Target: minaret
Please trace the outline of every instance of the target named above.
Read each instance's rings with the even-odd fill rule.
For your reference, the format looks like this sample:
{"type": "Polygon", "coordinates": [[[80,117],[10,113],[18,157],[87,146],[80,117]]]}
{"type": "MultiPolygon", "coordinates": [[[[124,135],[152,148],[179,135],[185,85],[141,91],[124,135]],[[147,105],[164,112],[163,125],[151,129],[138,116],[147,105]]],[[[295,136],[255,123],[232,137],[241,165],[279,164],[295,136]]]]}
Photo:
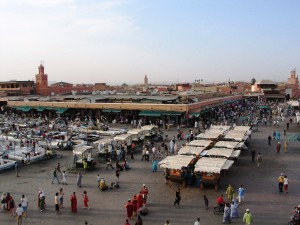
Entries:
{"type": "Polygon", "coordinates": [[[36,74],[36,94],[39,95],[48,96],[48,78],[47,74],[44,73],[44,67],[42,63],[42,61],[39,67],[38,68],[39,72],[40,73],[36,74]]]}
{"type": "Polygon", "coordinates": [[[147,75],[145,75],[144,80],[144,85],[147,86],[148,86],[148,79],[147,75]]]}

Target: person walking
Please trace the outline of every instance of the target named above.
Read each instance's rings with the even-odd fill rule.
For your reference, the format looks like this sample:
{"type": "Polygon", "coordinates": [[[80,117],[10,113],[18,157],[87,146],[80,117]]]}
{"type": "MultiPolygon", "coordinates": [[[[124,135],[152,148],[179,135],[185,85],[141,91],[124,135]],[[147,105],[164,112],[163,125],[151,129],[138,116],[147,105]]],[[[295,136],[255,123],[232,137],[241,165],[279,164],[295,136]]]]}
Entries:
{"type": "Polygon", "coordinates": [[[24,211],[24,210],[21,204],[19,204],[16,210],[17,220],[17,225],[22,225],[22,219],[24,211]]]}
{"type": "Polygon", "coordinates": [[[19,177],[19,167],[18,162],[15,162],[15,169],[16,177],[19,177]]]}
{"type": "Polygon", "coordinates": [[[125,206],[127,214],[127,218],[131,220],[133,217],[133,205],[130,198],[129,200],[128,198],[128,201],[126,205],[125,206]]]}
{"type": "Polygon", "coordinates": [[[286,174],[284,177],[284,180],[283,187],[286,194],[288,193],[288,179],[286,174]]]}
{"type": "Polygon", "coordinates": [[[77,199],[76,194],[74,191],[73,193],[70,197],[71,205],[71,212],[73,213],[77,213],[77,199]]]}
{"type": "Polygon", "coordinates": [[[228,203],[226,203],[224,209],[223,219],[222,222],[223,224],[229,222],[227,223],[231,223],[231,219],[230,217],[231,213],[230,204],[228,203]]]}
{"type": "Polygon", "coordinates": [[[259,168],[262,161],[262,157],[260,151],[257,156],[257,165],[259,168]]]}
{"type": "Polygon", "coordinates": [[[272,138],[270,134],[268,137],[268,145],[271,146],[271,144],[272,138]]]}
{"type": "Polygon", "coordinates": [[[281,174],[278,178],[278,184],[279,192],[283,192],[284,177],[282,173],[281,174]]]}
{"type": "Polygon", "coordinates": [[[281,142],[280,144],[279,140],[276,146],[276,153],[279,154],[280,152],[281,146],[281,142]]]}
{"type": "Polygon", "coordinates": [[[253,219],[252,214],[251,214],[249,209],[246,209],[246,211],[243,217],[243,223],[246,225],[251,225],[253,221],[253,219]]]}
{"type": "Polygon", "coordinates": [[[152,173],[157,172],[157,168],[158,162],[156,158],[154,157],[152,164],[152,172],[154,172],[152,173]]]}
{"type": "Polygon", "coordinates": [[[63,171],[62,176],[63,183],[61,184],[66,185],[67,185],[66,177],[66,173],[67,172],[63,171]]]}
{"type": "Polygon", "coordinates": [[[169,220],[166,220],[165,225],[170,225],[170,224],[169,220]]]}
{"type": "Polygon", "coordinates": [[[83,199],[84,207],[82,208],[89,209],[90,209],[89,204],[88,206],[89,199],[86,191],[84,191],[83,194],[83,199]]]}
{"type": "Polygon", "coordinates": [[[194,224],[195,225],[201,225],[200,222],[200,218],[197,218],[197,219],[194,224]]]}
{"type": "Polygon", "coordinates": [[[227,196],[228,203],[229,202],[231,202],[233,198],[234,192],[234,191],[233,187],[229,184],[229,185],[225,193],[227,196]]]}
{"type": "Polygon", "coordinates": [[[284,145],[284,153],[287,153],[288,149],[288,142],[289,141],[285,140],[284,145]]]}
{"type": "Polygon", "coordinates": [[[45,201],[45,194],[41,189],[41,192],[39,196],[40,201],[39,206],[39,207],[42,213],[45,209],[46,204],[45,201]]]}
{"type": "Polygon", "coordinates": [[[55,210],[57,214],[60,214],[59,207],[59,194],[57,191],[54,198],[55,210]]]}
{"type": "Polygon", "coordinates": [[[177,203],[178,206],[180,206],[181,196],[180,188],[179,187],[176,191],[175,196],[174,207],[177,203]]]}
{"type": "Polygon", "coordinates": [[[60,184],[57,174],[57,168],[55,168],[53,172],[53,174],[52,185],[54,182],[54,180],[57,180],[58,184],[60,184]]]}
{"type": "Polygon", "coordinates": [[[206,210],[208,210],[209,201],[206,195],[203,196],[203,197],[206,210]]]}
{"type": "Polygon", "coordinates": [[[64,196],[63,188],[60,188],[59,195],[59,205],[60,209],[63,208],[63,204],[64,196]]]}
{"type": "Polygon", "coordinates": [[[139,214],[136,222],[135,225],[143,225],[143,221],[140,215],[139,214]]]}
{"type": "Polygon", "coordinates": [[[80,172],[78,172],[76,186],[77,184],[77,187],[81,188],[82,178],[82,173],[80,172]]]}
{"type": "Polygon", "coordinates": [[[238,199],[239,203],[244,202],[245,189],[244,189],[243,185],[240,185],[239,189],[238,190],[238,199]]]}
{"type": "Polygon", "coordinates": [[[255,161],[256,152],[254,148],[252,148],[251,152],[251,156],[252,162],[256,162],[255,161]]]}
{"type": "Polygon", "coordinates": [[[110,158],[108,158],[106,170],[108,170],[108,169],[110,166],[113,170],[114,168],[112,165],[112,159],[110,158]]]}
{"type": "Polygon", "coordinates": [[[24,196],[26,195],[22,195],[21,200],[21,205],[23,209],[23,215],[26,219],[27,217],[27,213],[28,205],[28,201],[27,197],[24,196]]]}

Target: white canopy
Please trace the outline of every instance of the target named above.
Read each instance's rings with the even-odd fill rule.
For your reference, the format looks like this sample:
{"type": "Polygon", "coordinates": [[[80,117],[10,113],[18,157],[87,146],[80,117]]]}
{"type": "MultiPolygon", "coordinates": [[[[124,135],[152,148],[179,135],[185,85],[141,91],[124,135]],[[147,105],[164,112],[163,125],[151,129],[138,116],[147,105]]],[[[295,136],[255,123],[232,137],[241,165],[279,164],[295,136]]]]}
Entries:
{"type": "Polygon", "coordinates": [[[179,155],[176,155],[172,156],[168,156],[164,159],[159,162],[158,164],[159,164],[161,168],[175,169],[179,169],[179,170],[183,167],[187,167],[188,165],[194,157],[194,156],[179,155]]]}
{"type": "Polygon", "coordinates": [[[158,127],[154,125],[144,125],[146,126],[142,126],[141,129],[145,130],[150,131],[154,129],[158,129],[158,127]]]}
{"type": "Polygon", "coordinates": [[[203,150],[204,150],[204,147],[197,147],[189,146],[185,146],[183,147],[179,150],[178,155],[200,155],[203,150]]]}
{"type": "Polygon", "coordinates": [[[89,150],[91,150],[94,148],[91,146],[80,146],[78,147],[73,150],[73,154],[76,155],[81,155],[85,152],[89,150]]]}
{"type": "Polygon", "coordinates": [[[134,134],[123,134],[119,135],[113,138],[118,141],[121,141],[128,142],[126,141],[131,140],[135,137],[137,136],[134,134]]]}
{"type": "Polygon", "coordinates": [[[221,148],[236,149],[241,149],[247,147],[244,144],[244,142],[227,141],[226,141],[221,141],[217,142],[214,146],[214,148],[221,148]]]}
{"type": "Polygon", "coordinates": [[[202,147],[206,148],[213,142],[209,140],[194,140],[190,142],[189,141],[188,146],[191,146],[202,147]]]}
{"type": "Polygon", "coordinates": [[[102,139],[98,140],[92,143],[95,145],[101,144],[103,146],[110,144],[115,144],[116,140],[112,139],[102,139]]]}
{"type": "Polygon", "coordinates": [[[246,131],[235,132],[237,131],[230,131],[225,135],[224,140],[230,140],[239,141],[243,141],[247,140],[248,136],[249,135],[244,132],[246,131]]]}
{"type": "Polygon", "coordinates": [[[212,157],[224,157],[228,159],[229,158],[238,158],[241,152],[240,150],[229,149],[227,148],[213,148],[211,149],[206,151],[206,155],[212,157]]]}
{"type": "Polygon", "coordinates": [[[220,138],[223,133],[223,132],[221,129],[220,132],[216,133],[208,133],[210,132],[201,133],[198,135],[196,137],[197,140],[214,140],[220,138]]]}
{"type": "Polygon", "coordinates": [[[198,160],[195,166],[195,170],[193,171],[198,172],[215,173],[220,174],[222,170],[227,170],[233,165],[234,161],[221,158],[213,158],[203,157],[198,160]]]}

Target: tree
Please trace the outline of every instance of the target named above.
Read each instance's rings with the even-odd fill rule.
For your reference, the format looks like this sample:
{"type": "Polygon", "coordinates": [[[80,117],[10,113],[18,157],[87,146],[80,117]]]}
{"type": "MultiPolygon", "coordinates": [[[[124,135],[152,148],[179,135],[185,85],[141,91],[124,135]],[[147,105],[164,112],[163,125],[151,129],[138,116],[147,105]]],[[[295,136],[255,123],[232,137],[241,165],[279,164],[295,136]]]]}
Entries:
{"type": "Polygon", "coordinates": [[[256,83],[256,79],[254,78],[252,78],[251,81],[251,85],[254,85],[256,83]]]}

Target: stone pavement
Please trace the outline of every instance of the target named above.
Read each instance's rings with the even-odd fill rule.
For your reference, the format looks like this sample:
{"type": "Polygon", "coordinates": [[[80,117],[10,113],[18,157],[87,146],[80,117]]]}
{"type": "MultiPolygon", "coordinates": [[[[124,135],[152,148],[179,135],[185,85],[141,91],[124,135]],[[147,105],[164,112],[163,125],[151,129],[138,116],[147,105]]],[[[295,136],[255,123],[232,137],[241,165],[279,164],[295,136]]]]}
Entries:
{"type": "MultiPolygon", "coordinates": [[[[256,153],[261,152],[263,160],[262,165],[258,168],[256,164],[251,162],[250,151],[243,151],[239,159],[228,172],[227,176],[223,178],[220,190],[216,192],[211,188],[207,188],[202,191],[195,186],[181,189],[182,199],[180,208],[173,206],[175,194],[178,184],[174,183],[172,187],[167,187],[164,183],[163,170],[159,169],[157,173],[152,173],[151,162],[140,161],[140,155],[136,156],[134,160],[129,160],[132,170],[121,172],[120,179],[120,188],[102,192],[96,187],[96,178],[97,174],[106,179],[108,184],[115,180],[115,171],[111,170],[105,171],[105,164],[101,164],[99,170],[86,173],[83,177],[82,188],[76,188],[76,174],[68,174],[67,178],[69,185],[51,184],[52,174],[54,168],[59,161],[62,166],[62,170],[66,169],[72,162],[72,153],[65,151],[61,153],[63,157],[20,168],[20,177],[15,177],[14,171],[7,171],[0,174],[0,192],[6,191],[11,193],[17,204],[23,193],[29,198],[28,218],[23,220],[23,225],[47,225],[84,224],[85,220],[94,225],[121,225],[125,223],[125,206],[127,199],[139,191],[144,183],[149,187],[148,203],[149,215],[143,217],[144,224],[155,225],[163,225],[167,219],[174,225],[185,225],[194,224],[196,218],[200,216],[202,225],[213,225],[220,224],[222,220],[222,215],[213,215],[212,208],[218,195],[225,192],[229,183],[237,190],[241,183],[246,189],[245,197],[246,203],[240,205],[240,218],[248,207],[250,209],[254,218],[254,224],[261,225],[272,225],[287,224],[290,214],[294,207],[300,203],[299,198],[299,172],[300,151],[297,142],[289,143],[289,153],[283,153],[283,141],[281,154],[275,155],[275,145],[267,146],[267,136],[273,132],[274,128],[269,126],[260,126],[257,132],[253,133],[249,146],[255,148],[256,153]],[[54,211],[54,196],[61,186],[65,193],[64,203],[65,207],[59,216],[54,211]],[[277,179],[281,172],[288,175],[290,185],[288,194],[278,193],[277,179]],[[46,212],[40,212],[37,208],[37,192],[40,187],[44,190],[46,197],[46,212]],[[78,214],[71,214],[69,196],[74,190],[77,194],[78,202],[78,214]],[[83,209],[82,194],[85,189],[90,197],[90,210],[83,209]],[[209,210],[205,210],[203,199],[204,194],[208,197],[210,206],[209,210]]],[[[16,220],[9,215],[6,211],[0,210],[0,223],[5,225],[16,224],[16,220]]],[[[297,133],[300,129],[293,124],[288,134],[297,133]]],[[[232,220],[232,224],[243,224],[241,218],[232,220]]],[[[166,133],[171,137],[177,132],[174,128],[166,133]]],[[[280,127],[283,139],[283,127],[280,127]]],[[[135,219],[130,223],[135,225],[135,219]]]]}

